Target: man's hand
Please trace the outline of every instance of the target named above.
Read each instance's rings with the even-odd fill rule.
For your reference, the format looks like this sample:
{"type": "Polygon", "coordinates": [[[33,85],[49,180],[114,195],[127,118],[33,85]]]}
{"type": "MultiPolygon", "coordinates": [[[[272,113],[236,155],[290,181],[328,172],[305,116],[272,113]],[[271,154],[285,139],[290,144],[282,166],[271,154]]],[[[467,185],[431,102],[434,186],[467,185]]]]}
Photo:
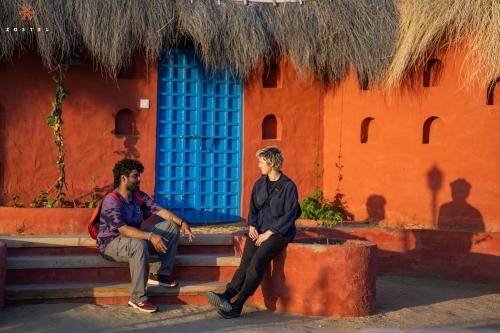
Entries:
{"type": "Polygon", "coordinates": [[[186,221],[182,221],[181,224],[180,231],[183,236],[187,233],[189,238],[189,242],[192,242],[194,238],[194,236],[187,222],[186,221]]]}
{"type": "Polygon", "coordinates": [[[257,240],[257,239],[259,236],[259,234],[254,226],[250,226],[249,229],[249,236],[253,241],[257,240]]]}
{"type": "Polygon", "coordinates": [[[260,246],[274,233],[270,230],[267,231],[259,235],[255,243],[256,246],[260,246]]]}
{"type": "Polygon", "coordinates": [[[166,240],[165,238],[161,236],[156,234],[152,234],[151,238],[151,242],[156,251],[162,253],[166,253],[167,251],[167,247],[165,244],[166,240]]]}

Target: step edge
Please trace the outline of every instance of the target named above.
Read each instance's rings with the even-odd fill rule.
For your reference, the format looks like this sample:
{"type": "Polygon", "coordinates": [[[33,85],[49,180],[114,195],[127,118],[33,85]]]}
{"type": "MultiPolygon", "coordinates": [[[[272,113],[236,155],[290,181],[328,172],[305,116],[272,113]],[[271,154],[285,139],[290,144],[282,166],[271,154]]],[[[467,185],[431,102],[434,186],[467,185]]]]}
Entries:
{"type": "MultiPolygon", "coordinates": [[[[0,240],[4,242],[8,248],[32,248],[55,247],[96,247],[96,241],[87,236],[77,235],[72,236],[64,235],[25,235],[23,236],[0,236],[0,240]]],[[[232,234],[227,234],[195,234],[194,236],[193,242],[189,242],[188,236],[180,236],[179,245],[184,246],[202,246],[225,245],[232,245],[233,241],[232,234]]]]}
{"type": "MultiPolygon", "coordinates": [[[[130,295],[130,283],[83,283],[79,284],[41,284],[19,285],[8,285],[5,289],[5,300],[10,301],[19,300],[42,299],[63,299],[93,297],[93,298],[106,297],[121,297],[130,295]]],[[[201,295],[211,290],[218,290],[223,289],[227,282],[221,281],[189,281],[187,282],[182,282],[180,287],[174,288],[167,288],[155,286],[148,286],[148,292],[149,296],[169,296],[192,295],[201,295]]]]}
{"type": "MultiPolygon", "coordinates": [[[[124,262],[115,262],[107,260],[97,255],[60,255],[56,256],[46,255],[38,256],[15,256],[6,258],[6,266],[7,270],[49,269],[66,268],[105,268],[128,267],[128,263],[124,262]]],[[[195,266],[195,267],[206,266],[213,267],[238,266],[242,258],[229,254],[182,254],[176,255],[175,265],[180,267],[195,266]]],[[[159,262],[157,258],[151,257],[150,264],[156,264],[159,262]]]]}

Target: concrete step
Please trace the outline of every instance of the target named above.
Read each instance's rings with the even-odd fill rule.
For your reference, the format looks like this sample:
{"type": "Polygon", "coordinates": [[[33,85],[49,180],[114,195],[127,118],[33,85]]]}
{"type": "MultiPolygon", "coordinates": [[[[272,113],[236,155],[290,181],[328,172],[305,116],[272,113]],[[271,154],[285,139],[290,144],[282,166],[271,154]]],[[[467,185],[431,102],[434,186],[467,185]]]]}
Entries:
{"type": "MultiPolygon", "coordinates": [[[[95,241],[88,237],[88,235],[28,235],[24,236],[0,236],[0,240],[4,241],[9,249],[7,255],[12,256],[41,255],[75,255],[98,254],[98,252],[95,241]]],[[[232,235],[228,233],[221,233],[219,234],[196,234],[193,242],[189,242],[187,237],[181,237],[178,252],[180,254],[193,254],[198,253],[203,254],[234,253],[232,241],[232,235]]]]}
{"type": "MultiPolygon", "coordinates": [[[[21,256],[7,257],[7,270],[21,270],[44,269],[61,269],[84,268],[101,268],[128,267],[128,263],[108,261],[99,255],[65,255],[61,256],[47,255],[41,255],[39,256],[21,256]]],[[[176,256],[175,266],[238,266],[240,262],[240,258],[233,255],[209,254],[181,254],[176,256]]],[[[153,256],[151,256],[152,261],[159,261],[153,256]]]]}
{"type": "MultiPolygon", "coordinates": [[[[114,304],[121,303],[126,303],[130,294],[130,284],[126,283],[69,283],[67,284],[46,284],[12,285],[6,286],[5,293],[5,299],[8,304],[24,303],[22,301],[41,302],[51,301],[66,302],[93,302],[114,304]]],[[[195,296],[196,303],[201,303],[206,302],[205,295],[207,291],[215,291],[219,292],[224,290],[225,283],[216,281],[191,281],[182,283],[177,288],[167,288],[156,286],[148,286],[148,294],[154,299],[160,299],[160,303],[165,303],[186,302],[186,296],[195,296]]]]}
{"type": "MultiPolygon", "coordinates": [[[[38,248],[43,247],[47,248],[60,247],[85,247],[96,248],[96,241],[92,239],[87,235],[77,234],[79,235],[33,235],[11,236],[0,236],[0,240],[5,242],[8,248],[38,248]]],[[[220,234],[195,234],[194,240],[190,243],[187,236],[181,236],[179,244],[181,246],[232,246],[233,242],[231,233],[222,233],[220,234]]]]}
{"type": "MultiPolygon", "coordinates": [[[[9,248],[7,252],[7,257],[20,256],[54,255],[98,255],[100,251],[95,247],[25,247],[23,248],[9,248]]],[[[191,245],[189,246],[179,246],[177,253],[180,254],[234,254],[234,247],[231,245],[217,245],[207,246],[191,245]]]]}
{"type": "MultiPolygon", "coordinates": [[[[126,283],[130,282],[130,272],[128,267],[108,267],[104,268],[69,268],[63,269],[59,268],[51,269],[34,269],[8,270],[6,273],[6,285],[35,284],[53,284],[57,283],[64,284],[69,282],[74,283],[126,283]]],[[[236,266],[184,266],[182,267],[175,267],[173,273],[173,278],[179,281],[201,280],[208,281],[227,281],[231,279],[237,268],[236,266]]],[[[154,267],[150,267],[152,272],[156,271],[154,267]]]]}

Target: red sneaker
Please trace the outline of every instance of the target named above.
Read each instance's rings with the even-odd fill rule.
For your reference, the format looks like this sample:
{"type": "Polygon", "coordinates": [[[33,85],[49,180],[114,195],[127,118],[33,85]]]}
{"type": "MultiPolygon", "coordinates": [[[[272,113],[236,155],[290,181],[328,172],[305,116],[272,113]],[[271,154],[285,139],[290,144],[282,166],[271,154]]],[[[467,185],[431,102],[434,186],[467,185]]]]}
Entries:
{"type": "Polygon", "coordinates": [[[158,311],[158,307],[154,304],[148,300],[144,301],[135,303],[131,301],[128,302],[128,306],[132,307],[139,310],[140,311],[149,313],[153,313],[157,311],[158,311]]]}

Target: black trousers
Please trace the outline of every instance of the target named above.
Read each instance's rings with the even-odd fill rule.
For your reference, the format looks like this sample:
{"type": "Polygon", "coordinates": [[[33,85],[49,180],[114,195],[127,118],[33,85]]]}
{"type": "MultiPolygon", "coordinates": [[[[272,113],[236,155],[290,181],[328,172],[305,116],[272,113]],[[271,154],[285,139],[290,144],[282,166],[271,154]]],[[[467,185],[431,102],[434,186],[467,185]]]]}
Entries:
{"type": "Polygon", "coordinates": [[[255,291],[257,289],[263,278],[264,273],[270,261],[282,251],[286,247],[287,243],[279,234],[276,233],[272,235],[263,243],[259,247],[247,236],[245,245],[240,264],[231,281],[226,287],[226,294],[233,296],[239,293],[243,293],[250,297],[255,291]]]}

